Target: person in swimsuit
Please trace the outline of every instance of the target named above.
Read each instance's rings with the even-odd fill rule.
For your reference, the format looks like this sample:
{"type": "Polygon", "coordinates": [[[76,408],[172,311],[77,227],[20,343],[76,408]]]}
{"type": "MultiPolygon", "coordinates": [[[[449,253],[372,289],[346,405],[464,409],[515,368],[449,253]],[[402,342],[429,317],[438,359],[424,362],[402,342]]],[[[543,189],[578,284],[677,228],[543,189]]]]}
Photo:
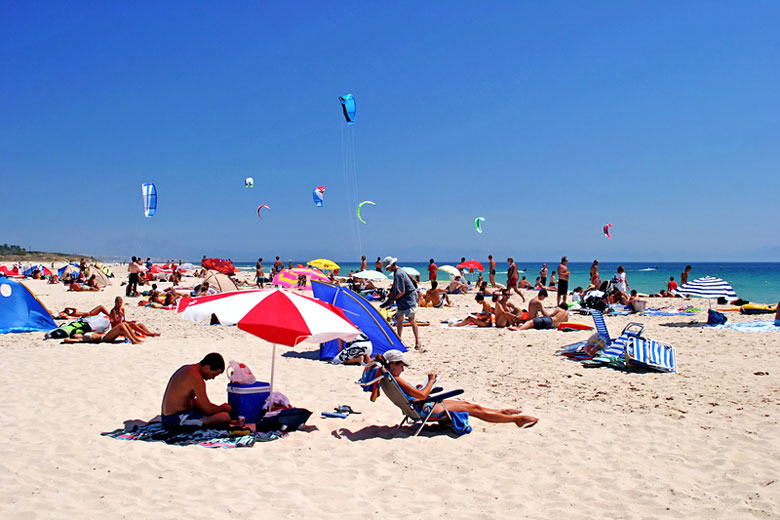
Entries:
{"type": "MultiPolygon", "coordinates": [[[[443,413],[446,409],[452,412],[468,412],[470,416],[474,417],[486,422],[497,423],[514,423],[519,427],[530,427],[539,422],[537,418],[521,414],[521,410],[513,409],[494,409],[460,400],[444,400],[443,402],[432,407],[433,414],[443,413]]],[[[437,378],[437,374],[429,372],[427,384],[420,389],[401,378],[401,374],[409,364],[405,359],[403,353],[398,350],[392,349],[379,356],[390,373],[397,382],[404,393],[409,397],[420,400],[429,398],[437,378]]]]}
{"type": "Polygon", "coordinates": [[[367,270],[367,261],[365,256],[364,254],[361,258],[361,266],[360,270],[362,271],[367,270]]]}
{"type": "Polygon", "coordinates": [[[447,294],[464,294],[468,292],[468,285],[461,282],[461,276],[455,276],[454,280],[450,283],[447,290],[447,294]]]}
{"type": "Polygon", "coordinates": [[[685,269],[681,274],[680,281],[680,285],[683,285],[687,283],[689,274],[692,269],[692,265],[686,265],[685,269]]]}
{"type": "Polygon", "coordinates": [[[557,270],[559,277],[558,285],[557,304],[566,303],[568,292],[568,287],[570,275],[570,271],[568,267],[568,257],[563,256],[557,270]]]}
{"type": "Polygon", "coordinates": [[[153,337],[160,336],[160,333],[155,333],[150,330],[142,323],[135,321],[126,321],[125,312],[123,306],[123,300],[121,296],[117,296],[115,299],[115,306],[107,313],[112,328],[121,323],[126,323],[133,332],[140,335],[153,337]]]}
{"type": "Polygon", "coordinates": [[[495,277],[496,271],[496,264],[495,260],[492,255],[488,255],[489,265],[489,280],[492,288],[496,287],[495,277]]]}
{"type": "Polygon", "coordinates": [[[599,262],[596,258],[593,263],[590,269],[590,282],[593,287],[598,288],[601,283],[599,275],[599,262]]]}
{"type": "Polygon", "coordinates": [[[382,272],[382,262],[380,257],[378,257],[375,263],[375,270],[379,272],[382,272]]]}
{"type": "Polygon", "coordinates": [[[119,323],[106,332],[86,332],[82,334],[77,333],[68,338],[63,339],[63,343],[89,343],[112,342],[122,335],[124,337],[133,344],[140,344],[142,342],[125,323],[119,323]]]}
{"type": "Polygon", "coordinates": [[[548,269],[546,263],[545,263],[540,270],[540,279],[542,287],[547,285],[547,281],[548,269]]]}
{"type": "Polygon", "coordinates": [[[174,429],[185,426],[227,425],[232,423],[229,413],[232,408],[227,402],[219,405],[212,404],[207,395],[205,382],[218,376],[224,371],[225,366],[223,357],[217,353],[209,353],[199,363],[181,366],[170,378],[163,397],[161,408],[162,424],[169,429],[174,429]]]}
{"type": "Polygon", "coordinates": [[[492,312],[493,310],[490,304],[484,299],[484,293],[478,292],[475,297],[476,302],[482,305],[482,311],[478,314],[470,314],[465,318],[459,322],[449,324],[449,327],[460,327],[472,325],[475,325],[479,327],[492,327],[492,312]]]}
{"type": "Polygon", "coordinates": [[[441,308],[446,304],[446,306],[451,308],[452,304],[448,297],[447,293],[443,290],[438,288],[438,282],[434,279],[431,283],[431,288],[424,293],[424,296],[421,291],[418,291],[419,295],[419,300],[418,305],[421,307],[428,307],[441,308]]]}
{"type": "Polygon", "coordinates": [[[256,264],[256,284],[258,288],[264,288],[264,284],[265,280],[262,263],[263,258],[259,258],[256,264]]]}
{"type": "Polygon", "coordinates": [[[568,308],[565,303],[561,303],[549,316],[545,316],[537,317],[527,321],[519,327],[510,327],[509,330],[515,331],[533,329],[545,330],[550,329],[557,329],[558,325],[568,320],[568,308]]]}
{"type": "Polygon", "coordinates": [[[433,258],[431,258],[429,262],[428,270],[429,276],[429,281],[432,282],[432,283],[436,281],[437,277],[437,273],[438,267],[435,262],[433,258]]]}
{"type": "Polygon", "coordinates": [[[510,257],[506,260],[509,265],[507,273],[507,288],[512,290],[521,297],[522,301],[525,302],[525,298],[518,288],[519,270],[517,266],[514,261],[513,257],[510,257]]]}
{"type": "Polygon", "coordinates": [[[774,324],[775,326],[780,327],[780,302],[778,302],[776,309],[775,319],[774,324]]]}

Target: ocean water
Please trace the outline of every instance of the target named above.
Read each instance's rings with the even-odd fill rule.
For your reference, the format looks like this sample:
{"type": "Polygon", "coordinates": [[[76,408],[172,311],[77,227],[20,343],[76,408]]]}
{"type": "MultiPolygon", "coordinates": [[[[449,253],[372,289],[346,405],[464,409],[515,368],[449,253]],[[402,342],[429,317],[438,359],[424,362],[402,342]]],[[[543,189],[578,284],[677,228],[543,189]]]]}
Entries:
{"type": "MultiPolygon", "coordinates": [[[[780,263],[758,263],[714,262],[712,263],[694,263],[688,280],[693,280],[707,275],[722,278],[730,283],[740,298],[758,303],[777,303],[780,299],[780,263]]],[[[686,263],[633,262],[621,264],[613,262],[599,262],[601,280],[612,278],[619,264],[625,267],[630,287],[641,293],[655,293],[665,287],[672,275],[679,284],[680,275],[685,267],[686,263]]],[[[578,286],[587,287],[591,263],[583,263],[569,262],[571,274],[569,287],[572,289],[578,286]]],[[[517,261],[518,267],[527,272],[520,272],[533,284],[543,263],[535,261],[531,262],[517,261]]],[[[413,267],[420,272],[422,281],[428,279],[427,262],[398,262],[403,266],[413,267]]],[[[340,275],[346,275],[351,271],[357,271],[360,267],[359,263],[334,260],[341,266],[340,275]]],[[[506,284],[507,263],[497,263],[496,282],[506,284]]],[[[243,271],[254,272],[255,262],[238,262],[234,264],[243,271]]],[[[443,282],[449,281],[449,275],[440,271],[437,278],[443,282]]],[[[437,265],[457,265],[459,261],[439,261],[437,265]]],[[[550,273],[557,268],[558,262],[547,262],[550,273]]],[[[468,274],[469,279],[476,280],[479,273],[468,274]]],[[[305,261],[292,260],[293,265],[305,264],[305,261]]],[[[272,264],[264,264],[264,268],[267,273],[272,264]]],[[[487,270],[483,274],[487,281],[487,270]]]]}

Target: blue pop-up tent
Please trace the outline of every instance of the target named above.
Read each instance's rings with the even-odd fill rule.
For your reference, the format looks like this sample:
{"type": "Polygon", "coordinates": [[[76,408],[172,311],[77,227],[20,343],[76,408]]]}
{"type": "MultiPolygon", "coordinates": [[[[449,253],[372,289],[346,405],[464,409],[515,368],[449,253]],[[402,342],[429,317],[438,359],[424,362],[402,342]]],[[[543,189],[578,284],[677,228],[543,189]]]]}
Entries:
{"type": "MultiPolygon", "coordinates": [[[[407,350],[396,333],[373,306],[365,298],[345,287],[338,286],[315,280],[311,280],[313,292],[315,297],[342,309],[346,317],[372,341],[372,354],[379,354],[391,349],[396,349],[403,352],[407,350]]],[[[320,345],[320,360],[331,359],[338,355],[339,351],[338,340],[334,340],[320,345]]]]}
{"type": "Polygon", "coordinates": [[[47,331],[57,328],[50,313],[29,289],[21,283],[5,278],[0,278],[0,333],[42,331],[47,331]]]}

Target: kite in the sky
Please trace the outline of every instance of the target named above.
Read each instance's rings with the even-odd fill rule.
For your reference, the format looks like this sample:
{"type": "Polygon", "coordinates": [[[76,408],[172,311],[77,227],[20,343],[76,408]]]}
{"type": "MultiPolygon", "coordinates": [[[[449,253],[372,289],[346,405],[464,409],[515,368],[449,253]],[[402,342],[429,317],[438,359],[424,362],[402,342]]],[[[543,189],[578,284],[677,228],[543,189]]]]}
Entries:
{"type": "Polygon", "coordinates": [[[257,208],[257,216],[261,219],[262,219],[261,214],[261,209],[264,208],[268,208],[270,211],[271,207],[269,205],[265,204],[261,205],[257,208]]]}
{"type": "Polygon", "coordinates": [[[482,224],[485,220],[485,218],[481,217],[477,217],[474,221],[475,230],[479,233],[482,233],[482,224]]]}
{"type": "Polygon", "coordinates": [[[355,99],[352,94],[347,94],[344,96],[339,97],[347,124],[351,125],[355,123],[356,109],[356,104],[355,99]]]}
{"type": "Polygon", "coordinates": [[[254,179],[251,177],[247,177],[245,180],[245,187],[248,188],[253,188],[254,186],[254,179]]]}
{"type": "Polygon", "coordinates": [[[156,189],[155,184],[151,183],[143,183],[142,186],[142,192],[144,203],[144,213],[145,217],[152,217],[156,213],[157,201],[157,193],[156,189]]]}
{"type": "Polygon", "coordinates": [[[376,206],[376,204],[372,201],[362,201],[357,207],[357,216],[360,221],[364,224],[368,223],[364,221],[361,216],[361,210],[364,205],[368,204],[376,206]]]}
{"type": "Polygon", "coordinates": [[[603,232],[605,236],[607,239],[611,239],[610,230],[609,228],[612,227],[612,224],[608,224],[603,227],[603,232]]]}
{"type": "Polygon", "coordinates": [[[313,189],[313,199],[316,207],[323,207],[325,186],[319,186],[313,189]]]}

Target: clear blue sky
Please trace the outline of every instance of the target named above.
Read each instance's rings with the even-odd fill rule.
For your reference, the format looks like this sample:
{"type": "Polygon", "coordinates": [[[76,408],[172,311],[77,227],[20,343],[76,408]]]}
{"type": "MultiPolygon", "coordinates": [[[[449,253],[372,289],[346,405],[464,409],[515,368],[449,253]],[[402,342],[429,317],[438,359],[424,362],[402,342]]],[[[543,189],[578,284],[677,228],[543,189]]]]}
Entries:
{"type": "Polygon", "coordinates": [[[42,250],[112,255],[198,258],[203,254],[246,260],[262,257],[355,259],[390,254],[411,260],[512,255],[521,259],[624,260],[777,260],[780,255],[778,212],[780,196],[780,2],[557,2],[363,2],[1,2],[0,7],[0,156],[2,241],[42,250]],[[140,184],[154,181],[160,194],[157,216],[143,218],[140,184]],[[347,131],[337,98],[349,92],[357,98],[357,123],[347,131]],[[368,226],[356,222],[355,205],[363,199],[377,202],[363,212],[368,226]],[[314,208],[310,191],[325,184],[325,208],[314,208]],[[273,207],[260,221],[254,211],[263,202],[273,207]],[[614,239],[604,239],[600,227],[612,222],[614,239]],[[486,218],[481,236],[472,225],[477,215],[486,218]],[[243,188],[245,176],[255,177],[255,189],[243,188]]]}

